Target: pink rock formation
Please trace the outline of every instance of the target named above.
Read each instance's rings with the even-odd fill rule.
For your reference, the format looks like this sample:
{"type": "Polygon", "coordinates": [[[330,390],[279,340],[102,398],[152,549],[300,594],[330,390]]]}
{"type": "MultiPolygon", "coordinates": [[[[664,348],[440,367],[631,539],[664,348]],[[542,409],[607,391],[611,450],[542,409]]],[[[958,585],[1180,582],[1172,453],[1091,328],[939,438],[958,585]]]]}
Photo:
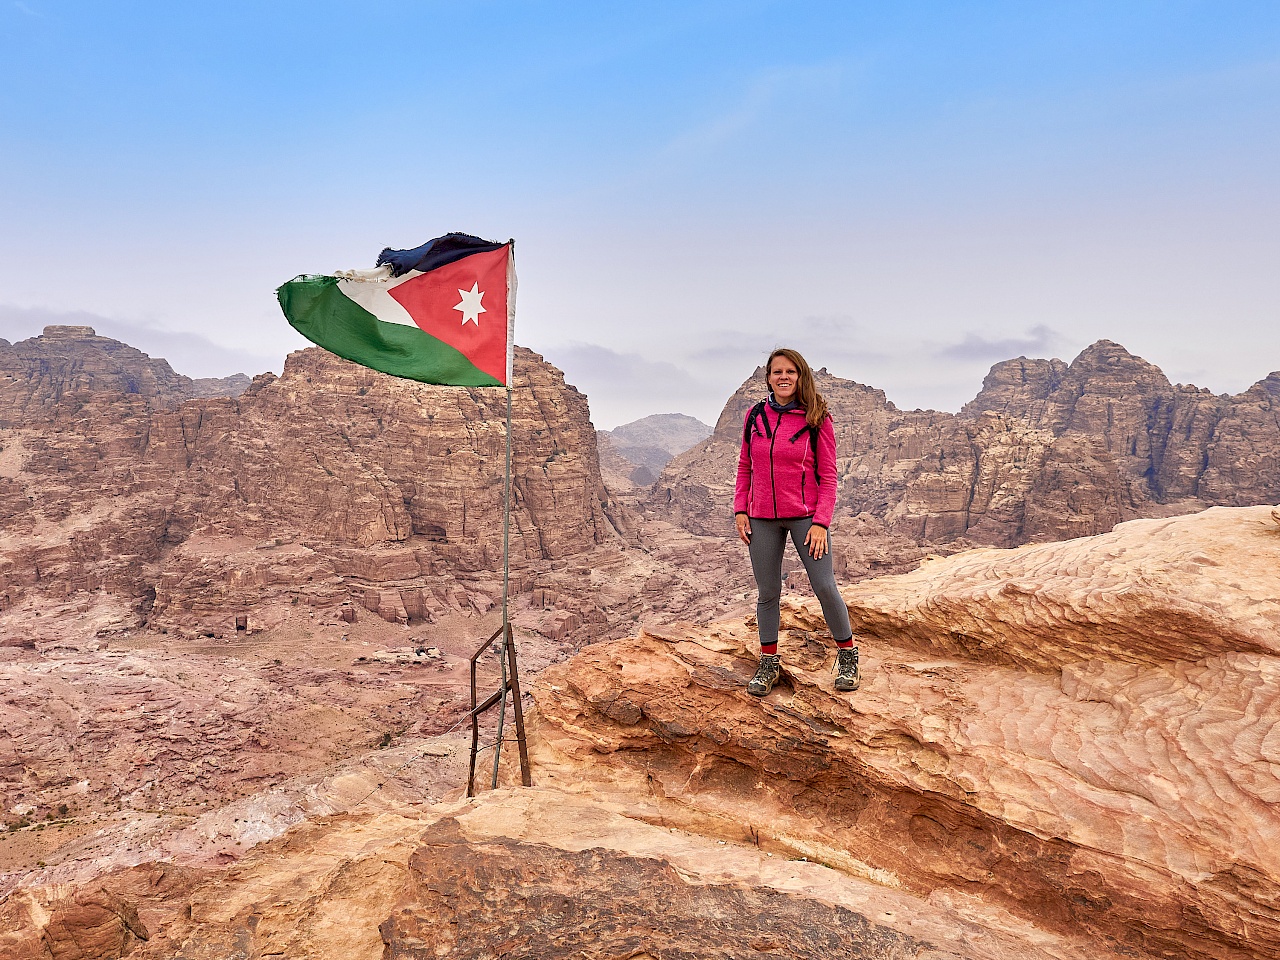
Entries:
{"type": "Polygon", "coordinates": [[[105,828],[113,850],[32,873],[0,902],[0,952],[17,960],[52,955],[213,958],[226,956],[383,957],[732,955],[1061,960],[1272,958],[1280,951],[1280,899],[1277,644],[1280,511],[1261,506],[1126,523],[1105,536],[1005,550],[979,550],[927,562],[915,573],[856,584],[845,593],[862,638],[864,685],[856,694],[835,694],[816,604],[789,602],[784,613],[784,683],[762,701],[745,694],[755,641],[752,622],[739,619],[594,645],[537,677],[531,735],[535,788],[506,787],[473,800],[423,801],[466,755],[438,737],[343,761],[160,832],[136,822],[105,828]]]}
{"type": "MultiPolygon", "coordinates": [[[[1171,384],[1158,369],[1109,341],[1099,341],[1071,362],[1017,359],[993,366],[979,395],[957,415],[928,411],[898,411],[880,391],[818,371],[817,381],[835,417],[840,475],[836,559],[847,553],[845,577],[858,578],[916,560],[928,550],[952,550],[974,544],[1008,546],[1102,533],[1121,520],[1192,512],[1211,505],[1271,504],[1280,498],[1280,374],[1272,374],[1238,397],[1216,396],[1194,387],[1171,384]]],[[[744,413],[764,393],[759,371],[728,401],[711,440],[674,459],[654,486],[646,508],[694,532],[728,535],[733,478],[744,413]]]]}
{"type": "Polygon", "coordinates": [[[558,760],[543,756],[541,784],[587,768],[602,790],[650,795],[662,821],[802,855],[930,897],[955,892],[1064,936],[1082,932],[1121,955],[1265,958],[1280,953],[1280,866],[1274,839],[1280,831],[1277,672],[1279,529],[1265,508],[1213,510],[1187,518],[1130,522],[1101,537],[1004,551],[975,551],[928,563],[915,573],[861,583],[845,591],[862,644],[866,679],[857,695],[837,696],[830,683],[830,649],[807,632],[822,623],[813,606],[792,606],[782,649],[788,679],[764,702],[751,701],[743,689],[752,667],[749,623],[595,646],[540,675],[537,695],[544,739],[558,760]]]}
{"type": "MultiPolygon", "coordinates": [[[[500,601],[505,400],[501,391],[432,387],[386,377],[313,348],[288,357],[283,377],[262,375],[238,398],[190,400],[191,382],[129,347],[76,328],[49,328],[45,336],[0,350],[11,375],[0,384],[0,617],[7,612],[13,635],[30,630],[37,612],[55,603],[74,603],[79,613],[111,610],[99,629],[121,631],[145,628],[224,637],[242,615],[257,629],[280,623],[300,606],[325,617],[347,604],[393,623],[433,623],[460,612],[482,615],[500,601]]],[[[610,619],[582,578],[590,566],[565,564],[609,544],[614,554],[634,537],[634,521],[611,501],[601,481],[585,398],[534,353],[517,352],[513,413],[512,582],[522,608],[535,585],[556,590],[568,621],[599,634],[610,619]]]]}
{"type": "Polygon", "coordinates": [[[756,639],[746,612],[753,598],[741,544],[720,535],[742,415],[758,387],[734,397],[715,436],[678,459],[643,517],[601,484],[585,399],[533,353],[517,355],[513,596],[522,669],[530,688],[535,790],[502,789],[470,803],[457,800],[468,754],[456,731],[465,711],[468,654],[495,626],[502,412],[487,394],[397,383],[310,349],[238,396],[207,399],[158,361],[85,331],[57,330],[0,351],[0,803],[0,957],[420,956],[531,955],[861,955],[930,958],[1269,958],[1280,954],[1276,671],[1278,512],[1269,506],[1110,525],[1137,513],[1182,514],[1201,501],[1270,497],[1275,471],[1274,375],[1235,399],[1167,385],[1153,368],[1104,342],[1069,366],[1029,360],[1000,365],[962,416],[896,411],[878,391],[822,377],[842,424],[840,556],[845,581],[915,565],[926,548],[1096,532],[1101,536],[1012,550],[976,550],[847,588],[867,675],[857,695],[835,696],[817,607],[789,594],[782,685],[762,702],[745,695],[756,639]],[[637,635],[563,660],[584,639],[637,635]]]}
{"type": "Polygon", "coordinates": [[[168,408],[193,397],[236,396],[249,385],[249,378],[240,374],[220,380],[208,379],[194,381],[173,371],[166,361],[152,358],[130,346],[105,337],[98,337],[91,326],[46,326],[41,336],[14,344],[0,339],[0,426],[37,420],[51,411],[65,398],[94,393],[116,393],[138,398],[150,409],[168,408]]]}

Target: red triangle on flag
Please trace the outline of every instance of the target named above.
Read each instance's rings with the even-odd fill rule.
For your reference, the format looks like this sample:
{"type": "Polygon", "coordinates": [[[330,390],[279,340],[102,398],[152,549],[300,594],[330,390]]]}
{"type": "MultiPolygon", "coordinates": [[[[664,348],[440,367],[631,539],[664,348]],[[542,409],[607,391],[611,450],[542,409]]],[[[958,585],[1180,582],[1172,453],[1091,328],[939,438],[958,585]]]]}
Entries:
{"type": "Polygon", "coordinates": [[[399,302],[423,331],[460,351],[480,370],[505,383],[508,333],[507,272],[510,245],[504,245],[501,249],[471,255],[420,275],[391,288],[388,293],[399,302]]]}

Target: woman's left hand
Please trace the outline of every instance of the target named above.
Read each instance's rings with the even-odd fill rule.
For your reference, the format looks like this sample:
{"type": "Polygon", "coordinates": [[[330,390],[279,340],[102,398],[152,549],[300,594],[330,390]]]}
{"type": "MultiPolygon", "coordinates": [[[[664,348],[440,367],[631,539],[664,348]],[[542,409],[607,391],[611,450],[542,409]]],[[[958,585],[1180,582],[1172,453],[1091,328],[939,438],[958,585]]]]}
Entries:
{"type": "Polygon", "coordinates": [[[828,532],[826,528],[816,525],[812,525],[806,534],[805,543],[811,556],[815,559],[819,559],[827,552],[828,544],[828,532]]]}

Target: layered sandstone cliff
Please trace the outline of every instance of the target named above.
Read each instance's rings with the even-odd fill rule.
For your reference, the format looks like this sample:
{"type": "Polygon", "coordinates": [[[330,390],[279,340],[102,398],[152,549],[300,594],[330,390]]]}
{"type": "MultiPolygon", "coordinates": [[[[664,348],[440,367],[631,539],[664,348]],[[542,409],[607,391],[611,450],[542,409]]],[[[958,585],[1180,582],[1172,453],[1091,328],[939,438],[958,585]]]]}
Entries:
{"type": "MultiPolygon", "coordinates": [[[[978,396],[957,415],[930,411],[899,411],[880,391],[818,371],[817,381],[836,422],[840,483],[837,514],[842,546],[848,553],[846,576],[854,577],[918,558],[927,551],[976,544],[1004,546],[1097,534],[1125,519],[1192,512],[1208,506],[1268,503],[1280,499],[1280,374],[1273,373],[1240,396],[1218,396],[1192,386],[1172,385],[1157,368],[1108,341],[1099,341],[1071,362],[1018,359],[995,365],[978,396]]],[[[654,487],[647,508],[697,533],[729,534],[732,487],[744,413],[764,393],[759,370],[727,403],[711,439],[672,461],[654,487]]]]}
{"type": "Polygon", "coordinates": [[[831,865],[845,874],[942,903],[966,902],[969,917],[998,910],[1060,937],[1084,936],[1101,955],[1264,959],[1280,954],[1280,864],[1274,839],[1280,828],[1280,609],[1275,572],[1280,566],[1280,515],[1265,506],[1125,523],[1108,535],[1012,550],[977,550],[930,562],[912,574],[863,582],[844,591],[862,644],[865,680],[856,695],[835,694],[816,604],[793,605],[784,618],[784,683],[761,703],[742,691],[753,667],[753,629],[739,622],[596,646],[541,674],[538,689],[544,782],[570,789],[587,768],[594,786],[612,797],[629,790],[648,819],[831,865]]]}
{"type": "Polygon", "coordinates": [[[0,426],[40,422],[65,396],[97,392],[122,394],[141,399],[148,409],[163,409],[195,397],[236,396],[249,386],[250,379],[241,373],[227,378],[193,380],[174,372],[165,360],[152,358],[127,344],[97,335],[91,326],[54,325],[46,327],[40,336],[13,344],[0,339],[0,426]]]}
{"type": "MultiPolygon", "coordinates": [[[[299,607],[330,618],[354,608],[395,623],[433,622],[456,612],[484,613],[501,600],[506,395],[502,391],[431,387],[383,376],[313,348],[288,357],[283,376],[261,375],[238,397],[191,400],[192,382],[126,346],[75,328],[51,328],[54,333],[0,351],[8,377],[0,383],[0,611],[27,625],[40,610],[66,604],[92,629],[122,631],[144,627],[224,636],[244,616],[252,628],[269,626],[299,607]]],[[[591,569],[568,563],[611,540],[624,543],[633,533],[601,483],[586,400],[536,354],[519,349],[512,400],[512,504],[510,537],[513,591],[528,602],[535,586],[570,598],[561,608],[570,631],[606,623],[602,605],[591,590],[556,588],[591,580],[591,569]]]]}
{"type": "MultiPolygon", "coordinates": [[[[114,633],[142,628],[225,636],[241,617],[250,629],[273,626],[300,612],[328,621],[369,615],[401,624],[438,624],[454,614],[483,615],[501,601],[502,392],[426,387],[372,373],[312,348],[290,357],[282,377],[263,375],[238,396],[191,400],[203,388],[142,353],[81,328],[49,328],[43,336],[0,348],[0,618],[51,639],[62,629],[114,633]]],[[[844,581],[908,568],[923,556],[976,544],[1011,545],[1101,532],[1127,517],[1181,513],[1211,503],[1240,504],[1280,498],[1280,421],[1273,405],[1280,383],[1276,374],[1233,399],[1170,384],[1154,367],[1103,341],[1073,362],[1018,360],[996,365],[979,396],[958,415],[897,410],[880,391],[818,372],[838,425],[840,489],[835,560],[844,581]]],[[[534,353],[519,352],[513,403],[512,585],[518,623],[558,643],[622,635],[640,616],[701,617],[741,604],[749,580],[728,514],[741,420],[760,388],[751,380],[730,399],[713,435],[673,461],[648,491],[605,488],[585,398],[534,353]]]]}

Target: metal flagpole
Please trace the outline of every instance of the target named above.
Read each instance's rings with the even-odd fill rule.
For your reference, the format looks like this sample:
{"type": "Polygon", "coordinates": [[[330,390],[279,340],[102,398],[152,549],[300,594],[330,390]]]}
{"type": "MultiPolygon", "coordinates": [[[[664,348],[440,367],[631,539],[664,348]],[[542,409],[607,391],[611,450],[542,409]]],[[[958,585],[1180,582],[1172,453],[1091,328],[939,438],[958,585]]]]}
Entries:
{"type": "Polygon", "coordinates": [[[510,502],[511,498],[511,435],[512,385],[508,383],[506,389],[506,430],[504,490],[503,537],[502,638],[498,646],[499,657],[501,665],[502,696],[498,720],[492,774],[492,788],[497,789],[500,756],[504,733],[506,706],[506,693],[509,681],[507,666],[507,649],[514,641],[508,623],[510,502]]]}
{"type": "Polygon", "coordinates": [[[512,445],[511,436],[512,396],[513,388],[509,382],[506,388],[506,431],[503,542],[503,580],[502,603],[502,623],[505,631],[508,621],[509,565],[509,539],[511,488],[511,465],[512,445]]]}
{"type": "Polygon", "coordinates": [[[506,695],[511,694],[523,786],[531,786],[532,782],[513,630],[510,621],[510,533],[512,480],[513,340],[515,277],[513,261],[508,258],[508,326],[506,391],[503,538],[502,626],[471,656],[471,700],[472,742],[467,791],[468,798],[474,796],[476,762],[479,748],[478,715],[495,705],[500,705],[493,761],[492,787],[497,789],[501,749],[505,734],[506,695]],[[501,666],[501,687],[481,704],[477,702],[476,674],[477,662],[487,648],[496,642],[501,666]]]}

